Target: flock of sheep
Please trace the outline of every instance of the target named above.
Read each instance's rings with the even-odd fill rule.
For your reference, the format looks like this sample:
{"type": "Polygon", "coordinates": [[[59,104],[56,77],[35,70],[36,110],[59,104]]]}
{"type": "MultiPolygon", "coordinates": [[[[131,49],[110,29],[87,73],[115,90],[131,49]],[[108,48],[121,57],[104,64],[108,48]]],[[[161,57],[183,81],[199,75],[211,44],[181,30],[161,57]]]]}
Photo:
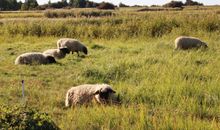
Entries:
{"type": "MultiPolygon", "coordinates": [[[[79,52],[82,52],[87,55],[88,53],[87,47],[79,41],[75,39],[65,38],[63,38],[57,41],[57,49],[51,49],[47,50],[42,53],[39,52],[35,52],[25,53],[17,57],[15,61],[15,64],[45,64],[56,63],[56,59],[61,59],[71,52],[77,52],[77,53],[79,57],[79,52]]],[[[66,95],[65,104],[66,107],[73,106],[79,104],[83,104],[88,103],[95,99],[95,101],[101,104],[109,103],[111,100],[113,96],[112,96],[115,92],[110,85],[106,84],[86,84],[74,87],[73,87],[67,91],[66,95]]],[[[179,36],[181,37],[176,38],[175,41],[175,50],[184,50],[196,48],[202,48],[200,47],[206,48],[208,47],[206,43],[197,38],[193,37],[179,36]]]]}
{"type": "Polygon", "coordinates": [[[63,38],[57,41],[57,49],[50,49],[43,52],[44,53],[38,52],[31,52],[22,54],[16,58],[15,63],[16,65],[21,64],[47,64],[56,63],[56,60],[54,59],[60,59],[65,58],[66,54],[68,54],[71,52],[77,52],[77,53],[79,57],[79,52],[82,52],[87,55],[88,53],[88,51],[85,45],[84,45],[79,41],[75,39],[65,38],[63,38]]]}

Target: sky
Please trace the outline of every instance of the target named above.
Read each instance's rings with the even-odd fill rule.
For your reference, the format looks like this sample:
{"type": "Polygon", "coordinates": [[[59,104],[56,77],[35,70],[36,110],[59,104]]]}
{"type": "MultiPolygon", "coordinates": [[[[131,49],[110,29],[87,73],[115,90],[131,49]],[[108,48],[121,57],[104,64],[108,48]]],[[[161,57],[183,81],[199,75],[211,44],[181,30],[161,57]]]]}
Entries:
{"type": "MultiPolygon", "coordinates": [[[[89,1],[100,2],[104,1],[106,2],[110,2],[116,5],[117,5],[121,2],[128,5],[162,5],[172,0],[91,0],[89,1]]],[[[200,2],[206,5],[220,5],[220,0],[196,0],[194,1],[200,2]]],[[[48,3],[49,0],[37,0],[39,5],[43,4],[48,3]]],[[[60,1],[62,0],[51,0],[51,2],[55,2],[60,1]]],[[[25,0],[21,0],[23,3],[24,1],[25,0]]],[[[181,0],[184,2],[185,2],[185,0],[181,0]]],[[[19,1],[20,1],[20,0],[17,0],[19,1]]]]}

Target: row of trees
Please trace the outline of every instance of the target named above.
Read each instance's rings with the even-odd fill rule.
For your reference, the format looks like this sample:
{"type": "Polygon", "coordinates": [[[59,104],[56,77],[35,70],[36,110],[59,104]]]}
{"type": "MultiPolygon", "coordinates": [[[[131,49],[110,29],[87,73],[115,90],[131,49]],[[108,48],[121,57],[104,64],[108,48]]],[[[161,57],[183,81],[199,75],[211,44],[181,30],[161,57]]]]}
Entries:
{"type": "Polygon", "coordinates": [[[0,10],[17,10],[21,8],[22,2],[17,2],[17,0],[0,0],[0,10]]]}
{"type": "Polygon", "coordinates": [[[172,1],[164,5],[164,7],[171,7],[175,8],[176,7],[189,6],[193,6],[197,5],[201,6],[204,4],[194,1],[190,0],[186,0],[186,2],[184,3],[181,1],[172,1]]]}
{"type": "Polygon", "coordinates": [[[0,0],[0,10],[21,10],[19,9],[24,10],[33,9],[37,7],[38,5],[37,1],[35,0],[25,0],[25,1],[23,4],[21,1],[17,2],[17,0],[0,0]]]}
{"type": "Polygon", "coordinates": [[[23,4],[21,1],[17,2],[17,0],[0,0],[0,10],[29,10],[33,9],[56,8],[73,7],[78,8],[93,7],[97,7],[98,5],[98,3],[93,2],[86,0],[70,0],[68,4],[67,0],[62,0],[58,2],[54,3],[53,3],[49,0],[47,4],[39,6],[37,0],[25,0],[25,1],[23,4]]]}
{"type": "MultiPolygon", "coordinates": [[[[23,4],[21,1],[17,2],[17,0],[0,0],[0,10],[26,10],[39,9],[56,8],[68,8],[66,7],[73,8],[96,8],[94,7],[101,8],[114,9],[115,6],[114,5],[110,3],[106,3],[102,2],[103,3],[98,3],[87,0],[69,0],[69,2],[66,1],[68,0],[62,0],[58,2],[52,4],[50,0],[48,2],[48,4],[42,5],[39,6],[37,0],[25,0],[25,1],[23,4]]],[[[164,5],[166,7],[180,7],[190,5],[203,5],[203,4],[190,0],[186,0],[185,4],[180,1],[171,1],[171,2],[164,5]]],[[[122,3],[121,4],[120,2],[119,7],[127,7],[129,6],[122,3]]]]}

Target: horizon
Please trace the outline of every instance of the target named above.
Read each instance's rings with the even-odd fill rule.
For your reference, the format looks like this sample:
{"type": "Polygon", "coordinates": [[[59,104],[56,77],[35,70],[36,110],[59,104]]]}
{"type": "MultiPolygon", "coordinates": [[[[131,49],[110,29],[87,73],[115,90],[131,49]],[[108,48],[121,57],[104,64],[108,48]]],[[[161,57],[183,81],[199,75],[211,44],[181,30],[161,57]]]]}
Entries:
{"type": "MultiPolygon", "coordinates": [[[[148,5],[146,6],[155,5],[162,5],[167,3],[171,1],[172,0],[160,0],[148,1],[138,0],[134,1],[130,0],[91,0],[89,1],[97,2],[99,3],[105,1],[103,2],[108,2],[112,3],[116,5],[120,5],[118,4],[121,3],[131,6],[136,5],[148,5]]],[[[194,0],[200,3],[203,3],[205,5],[220,5],[220,1],[218,0],[211,0],[213,1],[207,0],[194,0]]],[[[49,0],[48,1],[42,0],[37,0],[37,1],[39,5],[46,4],[47,4],[49,0]]],[[[57,2],[62,0],[51,0],[51,2],[57,2]]],[[[26,0],[17,0],[20,1],[24,2],[26,0]]],[[[187,0],[182,0],[180,1],[184,2],[187,0]]],[[[70,0],[66,0],[68,1],[70,0]]]]}

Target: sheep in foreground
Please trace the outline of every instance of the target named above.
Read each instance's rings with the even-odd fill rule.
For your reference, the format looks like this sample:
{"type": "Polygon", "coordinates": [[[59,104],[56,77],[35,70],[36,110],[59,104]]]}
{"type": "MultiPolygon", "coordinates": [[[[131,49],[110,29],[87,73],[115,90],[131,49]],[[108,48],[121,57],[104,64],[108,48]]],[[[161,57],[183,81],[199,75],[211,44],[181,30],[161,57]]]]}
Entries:
{"type": "Polygon", "coordinates": [[[115,93],[115,92],[110,85],[106,84],[84,84],[79,86],[73,87],[67,91],[66,95],[65,106],[68,107],[74,105],[88,103],[92,101],[94,98],[98,103],[103,104],[108,103],[110,99],[112,94],[115,93]]]}
{"type": "Polygon", "coordinates": [[[176,51],[178,49],[186,50],[188,49],[199,48],[203,47],[206,48],[208,47],[206,43],[197,38],[193,37],[181,36],[175,39],[175,47],[176,51]]]}
{"type": "Polygon", "coordinates": [[[26,53],[22,54],[16,58],[15,63],[16,65],[21,64],[47,64],[56,63],[56,62],[53,56],[42,54],[44,53],[34,52],[29,52],[31,53],[26,53]]]}
{"type": "Polygon", "coordinates": [[[87,55],[88,53],[88,51],[85,45],[84,45],[79,41],[75,39],[67,38],[61,38],[63,39],[59,39],[57,42],[57,46],[58,48],[63,47],[67,47],[72,53],[73,55],[73,52],[77,52],[77,53],[79,57],[79,52],[82,52],[87,55]]]}
{"type": "Polygon", "coordinates": [[[62,48],[54,49],[50,49],[43,52],[43,54],[50,55],[57,59],[61,59],[65,57],[67,53],[68,55],[70,53],[69,49],[65,47],[60,47],[62,48]]]}

